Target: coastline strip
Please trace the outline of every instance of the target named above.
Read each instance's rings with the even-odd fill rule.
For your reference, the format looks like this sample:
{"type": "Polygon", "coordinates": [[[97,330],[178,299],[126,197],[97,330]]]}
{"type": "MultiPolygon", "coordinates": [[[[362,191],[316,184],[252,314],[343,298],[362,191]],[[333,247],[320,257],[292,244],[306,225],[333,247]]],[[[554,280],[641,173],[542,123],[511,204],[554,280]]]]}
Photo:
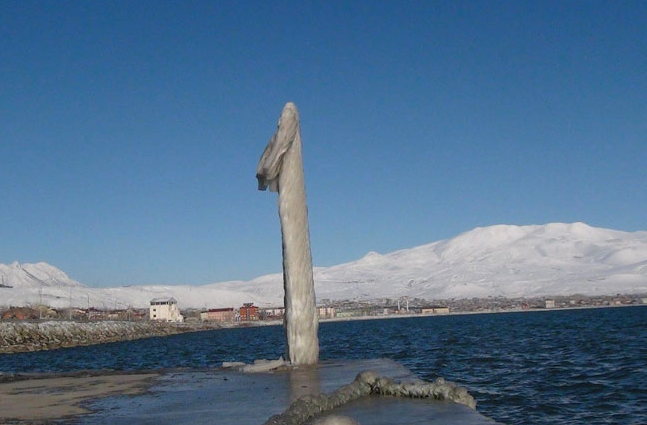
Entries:
{"type": "Polygon", "coordinates": [[[151,386],[154,378],[159,377],[160,373],[139,373],[135,374],[102,375],[98,376],[64,376],[22,380],[0,383],[0,423],[7,421],[31,423],[35,421],[44,421],[64,418],[92,412],[82,406],[82,402],[115,395],[135,395],[143,393],[151,386]]]}

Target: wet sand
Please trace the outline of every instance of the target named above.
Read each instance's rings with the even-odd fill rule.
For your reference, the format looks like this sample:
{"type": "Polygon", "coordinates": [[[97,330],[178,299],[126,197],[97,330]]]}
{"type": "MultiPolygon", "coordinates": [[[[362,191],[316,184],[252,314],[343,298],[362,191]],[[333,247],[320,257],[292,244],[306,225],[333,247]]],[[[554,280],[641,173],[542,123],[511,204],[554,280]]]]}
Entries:
{"type": "Polygon", "coordinates": [[[135,395],[144,393],[152,384],[154,379],[161,375],[154,373],[84,376],[63,376],[40,378],[32,378],[0,383],[0,424],[9,421],[13,423],[46,423],[53,420],[89,413],[91,412],[81,405],[85,402],[115,395],[135,395]]]}

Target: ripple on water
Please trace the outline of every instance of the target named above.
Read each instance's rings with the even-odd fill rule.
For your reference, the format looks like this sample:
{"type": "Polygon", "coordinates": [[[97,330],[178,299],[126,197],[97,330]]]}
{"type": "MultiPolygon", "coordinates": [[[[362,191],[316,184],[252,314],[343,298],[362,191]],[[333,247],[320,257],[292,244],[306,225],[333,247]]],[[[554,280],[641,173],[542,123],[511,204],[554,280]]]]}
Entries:
{"type": "MultiPolygon", "coordinates": [[[[464,386],[477,398],[479,412],[509,425],[524,424],[575,424],[600,425],[613,424],[644,425],[647,421],[647,307],[626,308],[412,318],[321,323],[319,334],[322,360],[390,358],[396,360],[424,379],[432,380],[440,376],[464,386]]],[[[224,361],[241,361],[249,363],[258,358],[276,359],[285,352],[283,328],[279,326],[256,328],[229,329],[43,352],[0,355],[0,372],[19,372],[70,371],[88,369],[106,369],[129,370],[183,367],[206,368],[219,366],[224,361]]]]}

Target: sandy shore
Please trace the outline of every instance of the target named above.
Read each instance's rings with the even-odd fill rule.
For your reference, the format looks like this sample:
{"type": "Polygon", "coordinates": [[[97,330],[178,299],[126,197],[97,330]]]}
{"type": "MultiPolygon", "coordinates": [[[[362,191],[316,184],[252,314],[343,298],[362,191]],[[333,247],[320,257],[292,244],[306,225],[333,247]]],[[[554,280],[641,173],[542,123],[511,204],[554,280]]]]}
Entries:
{"type": "Polygon", "coordinates": [[[154,373],[139,373],[137,374],[103,375],[93,376],[65,376],[42,378],[34,378],[0,383],[0,423],[45,423],[52,420],[88,413],[90,411],[80,406],[84,402],[113,395],[134,395],[144,393],[152,384],[153,379],[161,375],[154,373]]]}

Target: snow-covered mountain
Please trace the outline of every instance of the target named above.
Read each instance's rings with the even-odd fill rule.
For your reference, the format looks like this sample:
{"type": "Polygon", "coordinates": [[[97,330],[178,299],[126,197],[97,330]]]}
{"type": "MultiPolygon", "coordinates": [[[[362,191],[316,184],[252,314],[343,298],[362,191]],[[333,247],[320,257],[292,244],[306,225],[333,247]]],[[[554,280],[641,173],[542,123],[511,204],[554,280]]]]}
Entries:
{"type": "Polygon", "coordinates": [[[178,285],[158,285],[99,288],[88,287],[68,277],[64,272],[44,262],[33,264],[14,262],[10,265],[0,264],[0,306],[7,306],[47,305],[54,308],[67,308],[71,306],[83,308],[93,307],[100,309],[123,309],[127,307],[142,308],[148,306],[151,299],[162,297],[175,297],[182,308],[193,307],[197,308],[229,306],[239,306],[246,302],[253,302],[259,305],[267,304],[258,295],[236,290],[231,290],[216,284],[198,286],[178,285]]]}
{"type": "MultiPolygon", "coordinates": [[[[496,296],[512,297],[579,294],[592,295],[609,295],[619,293],[647,293],[647,232],[627,232],[592,227],[583,223],[553,224],[527,226],[499,225],[473,229],[453,238],[383,255],[373,252],[356,261],[330,267],[314,268],[317,300],[399,298],[403,296],[423,298],[431,300],[496,296]]],[[[266,275],[249,281],[225,282],[199,286],[141,286],[106,288],[90,288],[72,280],[59,270],[45,263],[0,265],[0,284],[13,288],[0,287],[0,305],[37,304],[40,300],[54,307],[80,306],[109,307],[146,307],[152,297],[175,296],[181,308],[193,308],[238,306],[245,302],[253,302],[261,306],[281,306],[283,294],[281,274],[266,275]]]]}
{"type": "Polygon", "coordinates": [[[62,287],[72,287],[83,286],[78,282],[73,280],[66,274],[62,271],[44,262],[33,264],[13,262],[11,265],[0,264],[0,284],[15,286],[23,288],[62,287]]]}

